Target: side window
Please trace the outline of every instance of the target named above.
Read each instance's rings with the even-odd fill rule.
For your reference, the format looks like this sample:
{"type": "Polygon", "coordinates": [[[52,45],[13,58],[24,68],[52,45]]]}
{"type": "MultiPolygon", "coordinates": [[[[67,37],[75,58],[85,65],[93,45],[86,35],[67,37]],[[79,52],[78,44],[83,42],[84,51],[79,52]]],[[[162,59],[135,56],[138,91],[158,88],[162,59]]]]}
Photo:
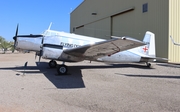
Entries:
{"type": "Polygon", "coordinates": [[[75,31],[75,27],[73,27],[73,34],[75,31]]]}
{"type": "Polygon", "coordinates": [[[43,34],[46,36],[50,36],[50,32],[46,30],[43,34]]]}
{"type": "Polygon", "coordinates": [[[146,4],[143,4],[142,9],[142,11],[143,13],[148,12],[148,3],[144,3],[146,4]]]}

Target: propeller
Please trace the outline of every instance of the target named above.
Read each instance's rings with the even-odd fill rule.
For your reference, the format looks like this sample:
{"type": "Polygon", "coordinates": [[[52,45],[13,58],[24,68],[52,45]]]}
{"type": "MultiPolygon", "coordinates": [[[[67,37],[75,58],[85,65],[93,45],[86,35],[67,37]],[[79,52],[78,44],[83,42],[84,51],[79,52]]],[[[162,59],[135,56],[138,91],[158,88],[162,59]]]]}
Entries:
{"type": "Polygon", "coordinates": [[[17,24],[16,32],[14,38],[13,36],[14,42],[14,50],[16,47],[16,45],[18,33],[19,24],[17,24]]]}
{"type": "MultiPolygon", "coordinates": [[[[43,45],[44,41],[44,35],[40,34],[41,35],[32,35],[34,34],[26,35],[18,35],[19,25],[20,24],[17,24],[16,33],[15,31],[15,36],[13,37],[14,41],[13,50],[14,48],[13,52],[16,48],[17,46],[17,40],[18,42],[17,38],[37,38],[42,37],[41,45],[43,45]]],[[[39,52],[36,52],[35,57],[36,60],[37,55],[40,56],[39,61],[40,61],[42,53],[42,47],[40,50],[40,54],[39,52]]]]}
{"type": "MultiPolygon", "coordinates": [[[[44,37],[43,35],[40,48],[39,57],[39,64],[43,53],[43,47],[44,41],[44,37]]],[[[37,52],[35,57],[36,59],[37,54],[37,52]]]]}

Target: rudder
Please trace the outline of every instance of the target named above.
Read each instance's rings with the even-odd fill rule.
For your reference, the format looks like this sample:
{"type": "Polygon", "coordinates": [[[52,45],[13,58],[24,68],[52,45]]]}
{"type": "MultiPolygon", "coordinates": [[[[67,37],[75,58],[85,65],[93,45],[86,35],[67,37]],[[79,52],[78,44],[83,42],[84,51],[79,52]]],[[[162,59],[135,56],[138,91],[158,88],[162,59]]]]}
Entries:
{"type": "Polygon", "coordinates": [[[144,37],[143,42],[147,43],[146,44],[146,45],[142,47],[142,50],[143,54],[153,57],[156,57],[155,43],[155,34],[151,32],[147,31],[144,37]]]}

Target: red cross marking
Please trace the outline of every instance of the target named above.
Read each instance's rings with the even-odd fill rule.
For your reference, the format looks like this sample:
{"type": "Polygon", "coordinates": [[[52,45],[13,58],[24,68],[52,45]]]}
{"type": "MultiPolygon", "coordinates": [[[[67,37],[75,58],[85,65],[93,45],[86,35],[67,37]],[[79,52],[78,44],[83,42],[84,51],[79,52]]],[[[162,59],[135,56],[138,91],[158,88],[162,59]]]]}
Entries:
{"type": "Polygon", "coordinates": [[[148,48],[146,46],[143,48],[144,52],[147,52],[148,50],[148,48]]]}

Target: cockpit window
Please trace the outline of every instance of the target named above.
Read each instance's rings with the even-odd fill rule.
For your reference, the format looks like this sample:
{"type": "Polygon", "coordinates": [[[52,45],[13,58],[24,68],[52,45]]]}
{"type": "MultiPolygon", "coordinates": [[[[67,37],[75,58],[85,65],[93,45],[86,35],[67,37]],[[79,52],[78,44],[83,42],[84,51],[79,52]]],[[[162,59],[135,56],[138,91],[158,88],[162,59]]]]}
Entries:
{"type": "Polygon", "coordinates": [[[48,36],[57,36],[59,34],[53,31],[46,30],[43,34],[43,35],[48,36]]]}

